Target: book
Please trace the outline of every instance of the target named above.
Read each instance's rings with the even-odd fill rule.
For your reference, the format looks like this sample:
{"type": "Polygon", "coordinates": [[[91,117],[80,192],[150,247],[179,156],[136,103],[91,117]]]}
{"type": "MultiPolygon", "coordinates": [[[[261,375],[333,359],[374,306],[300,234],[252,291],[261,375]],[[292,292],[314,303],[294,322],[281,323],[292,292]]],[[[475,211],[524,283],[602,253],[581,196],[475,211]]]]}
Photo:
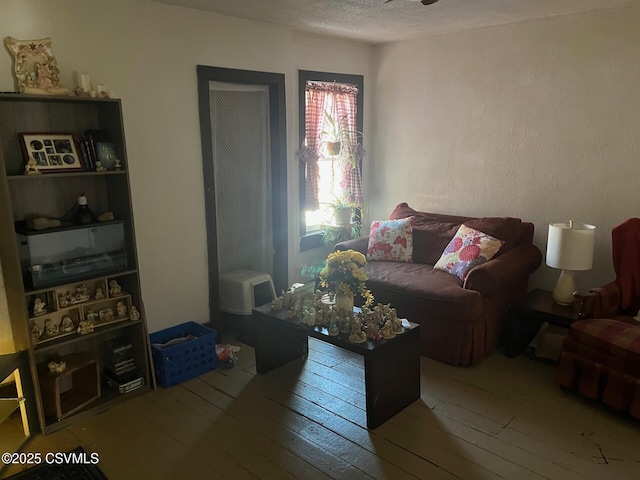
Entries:
{"type": "Polygon", "coordinates": [[[77,137],[76,141],[78,145],[80,155],[84,163],[86,170],[91,171],[95,171],[95,164],[93,159],[90,153],[88,142],[86,137],[82,136],[78,138],[77,137]]]}
{"type": "MultiPolygon", "coordinates": [[[[85,131],[85,138],[87,145],[88,155],[92,164],[91,170],[96,170],[96,161],[102,161],[98,159],[97,152],[97,144],[101,142],[111,142],[111,137],[109,132],[105,130],[93,129],[89,129],[85,131]]],[[[112,171],[115,168],[111,168],[112,171]]]]}
{"type": "Polygon", "coordinates": [[[144,378],[139,371],[135,370],[120,375],[116,375],[105,369],[103,376],[110,387],[122,394],[127,393],[141,387],[145,384],[144,378]]]}
{"type": "Polygon", "coordinates": [[[111,142],[98,142],[95,144],[96,156],[96,160],[101,162],[102,166],[109,170],[115,170],[115,161],[117,157],[115,149],[115,145],[111,142]]]}

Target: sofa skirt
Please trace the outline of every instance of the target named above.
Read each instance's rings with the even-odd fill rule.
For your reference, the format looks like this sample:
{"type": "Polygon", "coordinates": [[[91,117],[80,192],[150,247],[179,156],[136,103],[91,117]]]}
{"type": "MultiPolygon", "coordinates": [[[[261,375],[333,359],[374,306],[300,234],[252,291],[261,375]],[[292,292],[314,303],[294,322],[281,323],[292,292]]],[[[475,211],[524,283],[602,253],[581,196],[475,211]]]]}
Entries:
{"type": "Polygon", "coordinates": [[[562,350],[556,372],[556,382],[563,387],[578,392],[584,396],[601,402],[618,411],[628,412],[633,417],[640,418],[640,378],[625,372],[617,358],[612,357],[601,351],[579,343],[568,337],[564,341],[562,350]]]}

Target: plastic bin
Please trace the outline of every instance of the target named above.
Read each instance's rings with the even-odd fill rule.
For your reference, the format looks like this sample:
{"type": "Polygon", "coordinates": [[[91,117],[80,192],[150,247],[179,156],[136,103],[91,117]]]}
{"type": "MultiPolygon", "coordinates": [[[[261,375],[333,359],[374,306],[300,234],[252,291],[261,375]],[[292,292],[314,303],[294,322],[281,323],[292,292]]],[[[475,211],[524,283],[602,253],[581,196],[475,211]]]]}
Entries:
{"type": "Polygon", "coordinates": [[[172,386],[216,368],[217,364],[217,356],[215,347],[217,331],[194,322],[187,322],[151,334],[150,339],[156,380],[159,385],[166,388],[172,386]],[[153,344],[166,344],[172,341],[179,341],[162,348],[153,344]],[[179,339],[190,338],[180,343],[179,339]]]}
{"type": "Polygon", "coordinates": [[[273,282],[269,274],[267,273],[249,270],[238,270],[219,275],[219,290],[220,310],[228,313],[247,316],[252,314],[252,309],[256,307],[273,301],[276,297],[273,282]]]}

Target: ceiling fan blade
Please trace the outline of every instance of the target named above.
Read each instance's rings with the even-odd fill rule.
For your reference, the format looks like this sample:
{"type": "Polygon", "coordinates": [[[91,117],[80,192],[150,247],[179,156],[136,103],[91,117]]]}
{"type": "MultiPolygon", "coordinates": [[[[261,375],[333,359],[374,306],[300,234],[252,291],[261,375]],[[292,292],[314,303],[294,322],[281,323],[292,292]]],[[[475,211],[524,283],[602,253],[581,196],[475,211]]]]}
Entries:
{"type": "MultiPolygon", "coordinates": [[[[430,5],[435,3],[439,0],[421,0],[421,3],[424,5],[430,5]]],[[[382,3],[385,4],[386,4],[391,2],[395,0],[387,0],[382,3]]]]}

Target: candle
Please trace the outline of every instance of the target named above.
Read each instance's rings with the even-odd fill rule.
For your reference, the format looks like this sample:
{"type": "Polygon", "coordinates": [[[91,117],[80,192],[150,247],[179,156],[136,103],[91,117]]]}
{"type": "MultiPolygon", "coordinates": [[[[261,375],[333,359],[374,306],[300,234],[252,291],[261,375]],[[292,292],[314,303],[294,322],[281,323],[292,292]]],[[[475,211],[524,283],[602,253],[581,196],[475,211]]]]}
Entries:
{"type": "Polygon", "coordinates": [[[81,87],[84,92],[89,92],[91,89],[91,85],[90,78],[89,74],[85,74],[77,72],[77,79],[76,77],[77,86],[81,87]]]}

